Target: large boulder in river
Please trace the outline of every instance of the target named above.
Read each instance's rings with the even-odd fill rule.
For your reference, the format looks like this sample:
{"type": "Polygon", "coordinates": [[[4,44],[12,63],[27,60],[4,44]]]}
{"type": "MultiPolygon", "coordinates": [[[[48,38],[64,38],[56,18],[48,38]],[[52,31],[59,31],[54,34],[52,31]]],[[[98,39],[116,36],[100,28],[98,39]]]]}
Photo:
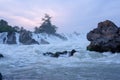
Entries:
{"type": "Polygon", "coordinates": [[[22,30],[20,33],[19,40],[20,42],[26,45],[37,44],[39,44],[36,40],[32,39],[32,33],[30,31],[22,30]]]}
{"type": "Polygon", "coordinates": [[[90,42],[90,45],[86,48],[91,51],[104,52],[110,51],[111,52],[120,52],[120,28],[115,25],[112,21],[106,20],[106,21],[98,23],[98,27],[94,29],[87,34],[87,38],[90,42]]]}
{"type": "Polygon", "coordinates": [[[10,44],[16,44],[16,38],[15,34],[16,36],[15,32],[8,32],[7,38],[7,42],[5,43],[10,44]]]}

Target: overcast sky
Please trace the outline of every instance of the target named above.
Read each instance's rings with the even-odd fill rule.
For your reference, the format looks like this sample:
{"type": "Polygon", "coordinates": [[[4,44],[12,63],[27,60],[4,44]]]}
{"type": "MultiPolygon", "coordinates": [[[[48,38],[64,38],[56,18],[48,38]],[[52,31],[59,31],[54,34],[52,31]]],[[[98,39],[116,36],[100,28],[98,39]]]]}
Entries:
{"type": "Polygon", "coordinates": [[[8,21],[10,25],[16,25],[23,26],[27,29],[31,30],[36,26],[40,26],[42,16],[43,18],[44,16],[44,14],[47,13],[52,16],[52,23],[56,25],[58,27],[58,31],[61,32],[75,32],[73,31],[82,32],[86,32],[96,27],[98,22],[103,21],[108,19],[114,22],[119,26],[120,26],[120,0],[0,0],[0,19],[4,19],[8,21]]]}

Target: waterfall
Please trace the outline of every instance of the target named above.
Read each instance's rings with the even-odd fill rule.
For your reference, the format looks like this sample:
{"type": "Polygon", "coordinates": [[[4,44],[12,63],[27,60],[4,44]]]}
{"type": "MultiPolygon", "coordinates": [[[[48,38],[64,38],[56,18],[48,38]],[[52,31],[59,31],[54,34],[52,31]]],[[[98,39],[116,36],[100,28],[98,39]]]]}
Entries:
{"type": "Polygon", "coordinates": [[[19,33],[15,33],[16,39],[16,43],[19,44],[20,44],[19,37],[20,34],[19,33]]]}
{"type": "Polygon", "coordinates": [[[5,32],[2,32],[4,33],[0,33],[0,42],[1,44],[6,43],[7,39],[7,34],[9,33],[5,32]]]}

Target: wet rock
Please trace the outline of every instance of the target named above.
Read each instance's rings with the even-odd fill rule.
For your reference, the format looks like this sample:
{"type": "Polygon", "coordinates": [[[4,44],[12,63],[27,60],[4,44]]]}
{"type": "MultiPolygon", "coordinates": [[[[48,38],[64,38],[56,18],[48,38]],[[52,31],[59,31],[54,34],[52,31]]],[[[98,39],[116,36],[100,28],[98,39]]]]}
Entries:
{"type": "Polygon", "coordinates": [[[32,33],[28,31],[24,30],[23,29],[20,33],[19,41],[24,44],[27,45],[36,44],[40,44],[38,42],[33,39],[32,38],[32,33]]]}
{"type": "Polygon", "coordinates": [[[98,27],[94,29],[87,34],[87,38],[90,42],[91,43],[87,46],[87,50],[101,52],[105,52],[109,51],[114,53],[115,52],[120,52],[120,28],[115,25],[112,21],[106,20],[106,21],[98,23],[98,27]]]}
{"type": "Polygon", "coordinates": [[[54,54],[55,53],[49,52],[43,53],[44,56],[50,56],[54,54]]]}
{"type": "Polygon", "coordinates": [[[15,32],[8,32],[7,39],[6,43],[9,44],[16,44],[16,39],[15,32]]]}
{"type": "Polygon", "coordinates": [[[73,49],[72,51],[68,52],[68,51],[56,52],[55,53],[49,52],[43,53],[44,56],[56,57],[57,58],[63,55],[70,55],[67,57],[73,56],[76,51],[76,50],[73,49]]]}
{"type": "Polygon", "coordinates": [[[45,56],[56,57],[56,58],[59,57],[59,53],[57,53],[47,52],[42,54],[45,56]]]}
{"type": "Polygon", "coordinates": [[[77,52],[74,48],[69,54],[69,56],[73,56],[75,52],[77,52]]]}
{"type": "Polygon", "coordinates": [[[65,51],[61,52],[61,54],[67,54],[68,52],[69,51],[65,51]]]}
{"type": "Polygon", "coordinates": [[[61,52],[56,52],[56,54],[64,55],[68,53],[68,51],[65,51],[61,52]]]}
{"type": "Polygon", "coordinates": [[[54,53],[56,54],[52,54],[51,57],[56,57],[57,58],[61,55],[58,53],[54,53]]]}
{"type": "Polygon", "coordinates": [[[0,58],[3,58],[4,57],[1,53],[0,56],[0,58]]]}
{"type": "Polygon", "coordinates": [[[0,75],[0,80],[4,79],[3,78],[1,72],[0,75]]]}

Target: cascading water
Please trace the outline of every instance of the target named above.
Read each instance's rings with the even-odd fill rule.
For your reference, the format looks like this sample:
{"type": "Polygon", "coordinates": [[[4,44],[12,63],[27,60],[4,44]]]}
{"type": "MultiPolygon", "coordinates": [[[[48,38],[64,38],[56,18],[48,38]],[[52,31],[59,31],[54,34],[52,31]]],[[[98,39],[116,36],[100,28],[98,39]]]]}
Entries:
{"type": "MultiPolygon", "coordinates": [[[[0,59],[0,72],[4,75],[6,80],[11,78],[16,80],[22,78],[22,80],[30,79],[35,80],[45,80],[43,79],[50,80],[55,80],[53,79],[60,80],[119,80],[119,74],[120,68],[119,70],[120,64],[120,54],[112,54],[109,52],[103,53],[91,52],[86,50],[86,47],[89,43],[86,38],[84,33],[79,35],[73,34],[70,37],[68,34],[64,34],[65,37],[66,35],[69,39],[66,41],[62,41],[53,36],[49,36],[45,34],[34,34],[33,37],[35,40],[39,41],[41,38],[47,40],[45,41],[49,41],[52,44],[47,45],[7,45],[1,44],[0,49],[0,53],[1,53],[6,57],[2,59],[0,59]],[[70,51],[73,49],[77,50],[77,51],[74,56],[70,57],[62,56],[58,58],[55,58],[47,56],[43,56],[43,53],[46,52],[50,52],[63,51],[68,50],[66,51],[70,51]]],[[[19,34],[16,34],[17,42],[17,44],[19,44],[19,34]]]]}
{"type": "Polygon", "coordinates": [[[20,44],[19,37],[20,34],[19,33],[15,33],[16,39],[16,43],[19,44],[20,44]]]}

